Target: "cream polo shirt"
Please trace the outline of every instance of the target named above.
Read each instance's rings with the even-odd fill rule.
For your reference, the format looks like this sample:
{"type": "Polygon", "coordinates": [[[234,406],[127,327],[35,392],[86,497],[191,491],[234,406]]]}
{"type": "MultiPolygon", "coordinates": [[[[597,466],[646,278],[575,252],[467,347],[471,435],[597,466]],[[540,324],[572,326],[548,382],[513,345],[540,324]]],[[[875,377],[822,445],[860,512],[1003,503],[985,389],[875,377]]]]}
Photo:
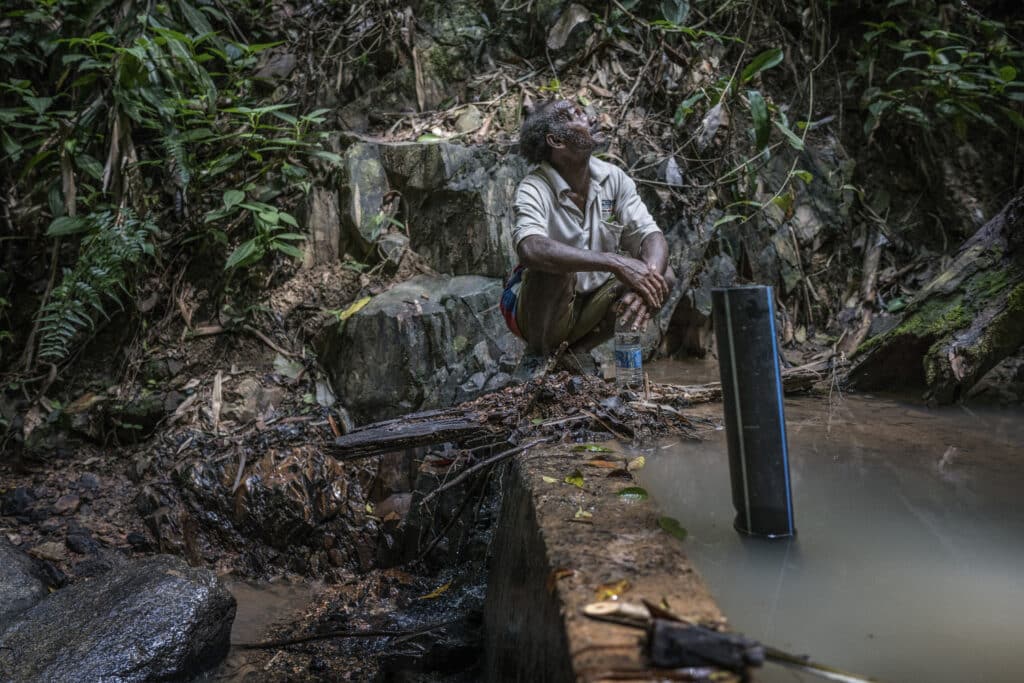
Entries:
{"type": "MultiPolygon", "coordinates": [[[[518,185],[515,201],[515,223],[512,234],[513,246],[517,248],[522,239],[532,235],[545,236],[572,247],[600,252],[622,252],[639,258],[642,242],[647,236],[660,230],[637,193],[634,181],[620,168],[592,157],[590,161],[591,184],[583,213],[566,194],[571,191],[569,185],[549,163],[545,162],[534,168],[518,185]]],[[[575,290],[581,293],[591,293],[606,282],[612,274],[607,272],[577,272],[575,290]]]]}

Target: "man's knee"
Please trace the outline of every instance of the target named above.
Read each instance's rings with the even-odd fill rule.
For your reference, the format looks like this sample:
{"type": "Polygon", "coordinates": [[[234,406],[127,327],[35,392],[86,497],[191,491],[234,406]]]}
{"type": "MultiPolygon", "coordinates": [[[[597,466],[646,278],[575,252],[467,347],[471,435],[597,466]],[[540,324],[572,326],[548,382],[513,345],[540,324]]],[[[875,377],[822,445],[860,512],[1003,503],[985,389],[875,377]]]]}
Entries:
{"type": "Polygon", "coordinates": [[[531,270],[524,273],[524,279],[517,308],[517,318],[520,329],[531,352],[547,354],[566,339],[570,328],[575,287],[575,273],[557,274],[531,270]]]}

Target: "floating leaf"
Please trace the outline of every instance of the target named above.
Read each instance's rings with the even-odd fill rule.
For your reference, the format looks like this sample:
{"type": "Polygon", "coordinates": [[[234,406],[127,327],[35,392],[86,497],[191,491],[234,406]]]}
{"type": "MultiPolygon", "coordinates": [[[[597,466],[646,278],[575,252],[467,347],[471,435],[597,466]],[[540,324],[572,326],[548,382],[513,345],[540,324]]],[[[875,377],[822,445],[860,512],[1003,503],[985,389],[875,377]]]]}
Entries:
{"type": "Polygon", "coordinates": [[[564,482],[575,486],[582,489],[584,485],[584,478],[580,470],[576,469],[569,475],[565,477],[564,482]]]}
{"type": "Polygon", "coordinates": [[[451,583],[449,582],[440,586],[433,591],[427,594],[418,597],[417,599],[422,600],[426,600],[435,599],[439,597],[449,590],[451,583]]]}
{"type": "Polygon", "coordinates": [[[660,528],[667,532],[681,541],[686,539],[688,532],[677,520],[671,517],[664,516],[659,518],[658,523],[660,528]]]}
{"type": "Polygon", "coordinates": [[[574,516],[575,519],[588,519],[594,516],[590,512],[583,510],[582,506],[579,506],[574,516]]]}
{"type": "Polygon", "coordinates": [[[633,487],[627,487],[619,491],[618,494],[619,498],[628,502],[636,502],[645,500],[649,497],[647,491],[641,487],[631,486],[633,487]]]}
{"type": "Polygon", "coordinates": [[[646,461],[644,456],[639,456],[628,462],[627,469],[630,472],[642,469],[645,465],[646,461]]]}
{"type": "Polygon", "coordinates": [[[610,461],[604,460],[595,459],[595,460],[586,461],[585,465],[595,467],[607,469],[615,469],[619,467],[619,464],[610,461]]]}
{"type": "Polygon", "coordinates": [[[558,480],[555,478],[547,476],[542,476],[542,479],[545,483],[549,484],[553,484],[557,483],[558,480]]]}
{"type": "Polygon", "coordinates": [[[337,315],[339,321],[345,321],[366,306],[370,301],[372,297],[364,297],[364,298],[357,300],[337,315]]]}
{"type": "Polygon", "coordinates": [[[607,447],[591,443],[589,444],[580,444],[573,447],[571,451],[575,452],[607,453],[613,452],[613,450],[607,447]]]}
{"type": "Polygon", "coordinates": [[[595,592],[595,597],[596,601],[616,600],[622,594],[629,590],[631,586],[628,580],[624,579],[613,583],[603,584],[598,587],[595,592]]]}

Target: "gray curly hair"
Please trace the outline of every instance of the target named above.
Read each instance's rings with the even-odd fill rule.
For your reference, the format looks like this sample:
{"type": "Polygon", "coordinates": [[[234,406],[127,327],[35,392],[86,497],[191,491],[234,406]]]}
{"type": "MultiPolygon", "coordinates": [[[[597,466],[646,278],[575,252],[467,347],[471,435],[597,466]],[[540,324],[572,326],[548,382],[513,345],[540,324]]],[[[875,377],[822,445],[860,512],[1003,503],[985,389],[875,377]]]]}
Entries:
{"type": "Polygon", "coordinates": [[[567,101],[560,99],[555,99],[541,103],[528,110],[521,128],[519,143],[519,153],[529,162],[535,164],[550,160],[550,149],[546,140],[548,134],[563,134],[564,123],[569,119],[564,112],[565,108],[557,106],[567,101]]]}

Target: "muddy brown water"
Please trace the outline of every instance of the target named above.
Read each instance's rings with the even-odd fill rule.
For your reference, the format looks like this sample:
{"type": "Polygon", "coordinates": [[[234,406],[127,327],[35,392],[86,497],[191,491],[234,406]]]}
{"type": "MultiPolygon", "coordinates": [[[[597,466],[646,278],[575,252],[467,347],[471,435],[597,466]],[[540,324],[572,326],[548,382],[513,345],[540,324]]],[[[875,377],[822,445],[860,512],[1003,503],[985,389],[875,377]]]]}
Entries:
{"type": "MultiPolygon", "coordinates": [[[[734,530],[724,429],[707,430],[704,442],[667,442],[650,449],[640,479],[664,513],[678,519],[689,532],[685,547],[735,630],[780,648],[883,681],[988,682],[1024,680],[1024,417],[1024,410],[957,407],[933,409],[896,399],[864,396],[789,399],[785,402],[797,537],[787,541],[748,540],[734,530]]],[[[773,682],[824,680],[770,664],[758,673],[756,680],[773,682]]],[[[705,381],[675,364],[657,369],[661,379],[687,384],[705,381]]],[[[703,407],[704,414],[721,417],[721,404],[703,407]]]]}
{"type": "Polygon", "coordinates": [[[235,619],[232,625],[231,640],[232,646],[226,658],[218,667],[195,679],[192,683],[257,681],[266,678],[265,670],[256,663],[256,651],[236,646],[243,643],[256,643],[265,639],[271,626],[294,620],[315,598],[321,587],[315,584],[281,581],[277,582],[257,583],[238,580],[227,580],[226,585],[236,599],[237,607],[235,619]]]}

